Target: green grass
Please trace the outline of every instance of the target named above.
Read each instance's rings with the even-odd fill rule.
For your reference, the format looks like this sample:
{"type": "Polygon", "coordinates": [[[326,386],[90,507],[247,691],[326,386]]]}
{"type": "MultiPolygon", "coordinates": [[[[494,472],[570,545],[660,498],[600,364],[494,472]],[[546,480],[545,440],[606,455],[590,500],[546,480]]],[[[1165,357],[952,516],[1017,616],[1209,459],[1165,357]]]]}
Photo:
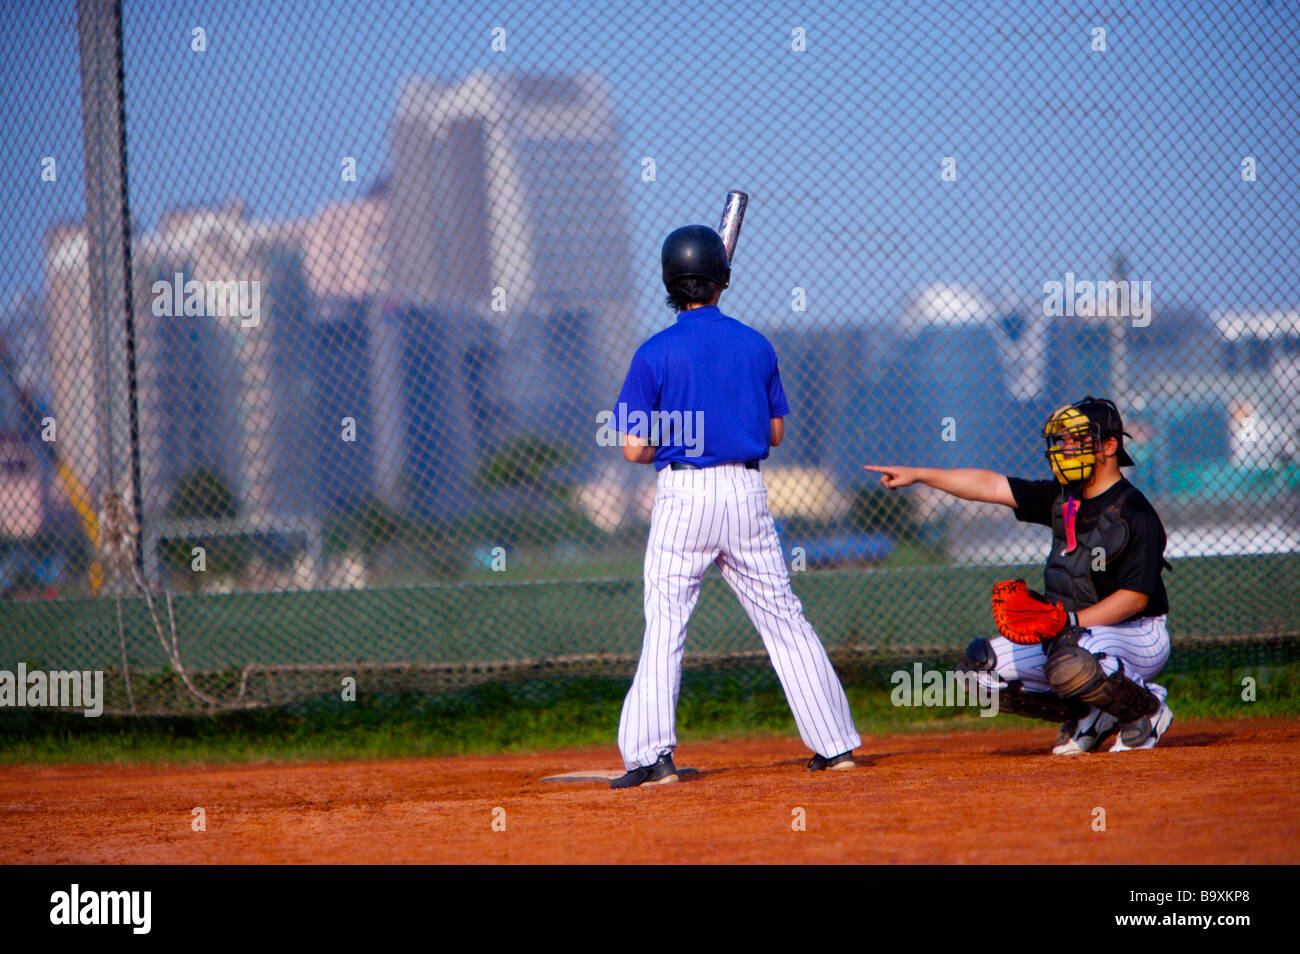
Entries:
{"type": "MultiPolygon", "coordinates": [[[[53,763],[133,763],[184,764],[364,759],[530,751],[604,745],[612,752],[626,681],[577,679],[511,686],[489,685],[443,697],[409,694],[364,694],[354,703],[321,698],[275,710],[210,717],[159,718],[87,717],[59,713],[10,710],[0,713],[0,764],[53,763]]],[[[1300,653],[1292,642],[1281,650],[1260,644],[1181,650],[1160,681],[1168,687],[1176,718],[1300,717],[1300,653]],[[1242,701],[1245,676],[1256,679],[1256,702],[1242,701]]],[[[740,672],[687,672],[678,713],[680,742],[796,735],[791,715],[769,669],[740,672]]],[[[979,717],[976,710],[893,707],[889,674],[909,662],[846,671],[845,682],[857,725],[870,746],[870,736],[933,731],[976,731],[1013,726],[1047,726],[1013,716],[979,717]]],[[[923,660],[927,668],[941,668],[946,661],[937,657],[923,660]]]]}

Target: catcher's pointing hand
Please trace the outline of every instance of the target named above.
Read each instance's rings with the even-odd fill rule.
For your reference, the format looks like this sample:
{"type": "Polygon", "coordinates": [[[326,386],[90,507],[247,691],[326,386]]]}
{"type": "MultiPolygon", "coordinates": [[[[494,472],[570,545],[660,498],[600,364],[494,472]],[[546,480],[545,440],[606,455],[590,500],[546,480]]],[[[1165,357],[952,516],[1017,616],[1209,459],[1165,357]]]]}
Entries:
{"type": "Polygon", "coordinates": [[[864,465],[864,470],[881,473],[881,482],[887,489],[895,489],[908,486],[916,482],[919,478],[918,472],[919,468],[898,466],[888,466],[864,465]]]}

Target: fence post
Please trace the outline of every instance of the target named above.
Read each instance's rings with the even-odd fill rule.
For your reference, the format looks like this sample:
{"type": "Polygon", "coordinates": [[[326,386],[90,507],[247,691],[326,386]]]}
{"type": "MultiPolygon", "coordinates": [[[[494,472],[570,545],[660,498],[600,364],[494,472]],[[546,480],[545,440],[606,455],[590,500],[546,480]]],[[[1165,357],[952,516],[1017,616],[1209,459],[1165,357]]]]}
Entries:
{"type": "MultiPolygon", "coordinates": [[[[134,555],[138,567],[141,563],[142,496],[141,492],[135,325],[131,260],[131,227],[127,175],[122,18],[121,0],[76,0],[86,187],[86,227],[89,257],[90,309],[95,338],[93,366],[98,417],[96,507],[108,493],[119,492],[135,524],[134,555]]],[[[110,574],[105,582],[117,593],[128,586],[110,574]]]]}

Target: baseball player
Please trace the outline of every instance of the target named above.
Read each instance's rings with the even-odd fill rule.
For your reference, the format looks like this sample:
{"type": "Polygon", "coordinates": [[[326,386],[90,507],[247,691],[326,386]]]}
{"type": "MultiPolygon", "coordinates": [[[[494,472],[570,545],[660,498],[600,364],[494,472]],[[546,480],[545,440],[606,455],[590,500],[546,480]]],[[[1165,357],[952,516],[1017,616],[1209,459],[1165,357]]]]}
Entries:
{"type": "Polygon", "coordinates": [[[1110,752],[1153,748],[1173,722],[1165,688],[1151,681],[1166,664],[1171,650],[1165,622],[1169,604],[1163,582],[1165,531],[1152,505],[1122,474],[1119,468],[1134,465],[1123,445],[1124,432],[1119,411],[1111,401],[1089,397],[1056,411],[1045,425],[1046,452],[1055,480],[1027,481],[984,470],[869,466],[890,490],[921,482],[963,499],[1002,504],[1013,509],[1018,520],[1052,527],[1053,540],[1043,577],[1046,598],[1027,590],[1024,581],[1007,581],[994,586],[993,609],[1000,637],[972,641],[957,669],[976,672],[999,691],[999,709],[1063,723],[1053,753],[1061,755],[1087,754],[1115,735],[1110,752]]]}
{"type": "Polygon", "coordinates": [[[644,566],[645,635],[639,665],[622,710],[617,741],[628,773],[610,784],[614,789],[677,781],[675,715],[687,627],[707,569],[715,564],[742,604],[769,652],[804,743],[814,752],[809,771],[854,769],[853,750],[860,744],[845,693],[825,651],[791,589],[759,465],[782,440],[788,407],[774,350],[763,335],[721,312],[716,303],[731,279],[727,252],[720,234],[705,226],[688,226],[672,232],[662,245],[661,260],[668,305],[679,314],[675,323],[644,342],[635,353],[617,402],[616,419],[629,422],[621,433],[626,460],[656,466],[657,487],[644,566]]]}

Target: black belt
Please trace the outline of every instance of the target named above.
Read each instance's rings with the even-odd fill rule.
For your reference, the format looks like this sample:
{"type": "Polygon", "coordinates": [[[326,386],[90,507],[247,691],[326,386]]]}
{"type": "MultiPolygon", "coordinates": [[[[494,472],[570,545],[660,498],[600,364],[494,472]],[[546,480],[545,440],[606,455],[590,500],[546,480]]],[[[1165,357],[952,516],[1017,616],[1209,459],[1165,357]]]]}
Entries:
{"type": "MultiPolygon", "coordinates": [[[[669,466],[673,470],[689,470],[704,469],[688,463],[677,461],[672,461],[669,466]]],[[[743,463],[744,468],[750,470],[760,470],[760,462],[756,460],[752,460],[743,463]]]]}

